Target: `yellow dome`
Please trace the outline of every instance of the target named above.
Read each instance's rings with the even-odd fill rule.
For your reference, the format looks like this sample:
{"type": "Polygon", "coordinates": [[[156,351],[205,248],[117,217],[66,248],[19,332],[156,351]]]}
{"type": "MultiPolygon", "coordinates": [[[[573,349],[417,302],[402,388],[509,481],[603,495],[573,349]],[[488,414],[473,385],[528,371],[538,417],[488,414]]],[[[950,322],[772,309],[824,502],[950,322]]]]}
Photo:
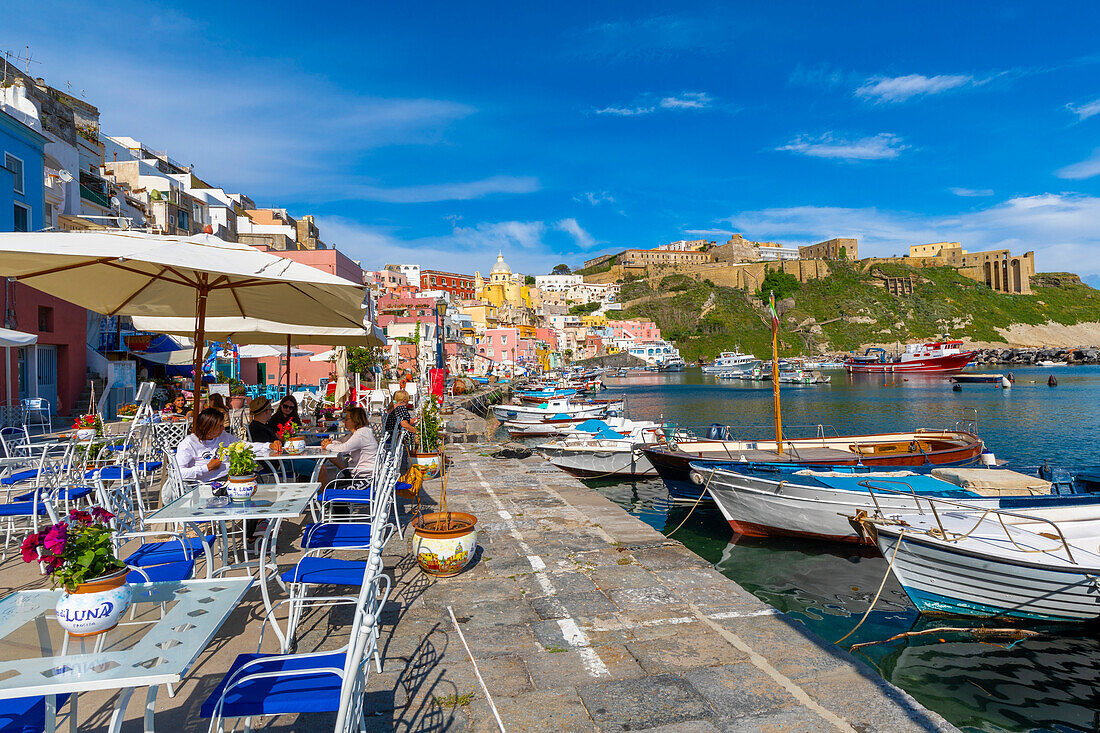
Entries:
{"type": "Polygon", "coordinates": [[[498,253],[497,261],[491,269],[490,274],[511,274],[512,272],[509,266],[505,262],[503,258],[502,251],[498,253]]]}

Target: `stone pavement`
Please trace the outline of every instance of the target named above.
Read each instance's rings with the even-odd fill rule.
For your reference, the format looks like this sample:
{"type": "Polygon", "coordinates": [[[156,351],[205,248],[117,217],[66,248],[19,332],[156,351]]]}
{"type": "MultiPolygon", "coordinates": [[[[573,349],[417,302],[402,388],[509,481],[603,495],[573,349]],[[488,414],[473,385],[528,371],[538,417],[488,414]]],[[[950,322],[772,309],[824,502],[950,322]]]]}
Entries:
{"type": "Polygon", "coordinates": [[[452,607],[507,731],[656,731],[683,733],[722,731],[938,731],[955,729],[842,650],[818,638],[739,587],[677,542],[671,541],[587,487],[537,458],[500,461],[487,457],[493,446],[455,446],[449,453],[454,462],[448,482],[450,508],[479,516],[479,553],[471,567],[456,578],[434,580],[421,573],[402,542],[395,540],[387,566],[396,580],[383,631],[384,673],[371,676],[372,731],[494,731],[497,726],[447,610],[452,607]]]}

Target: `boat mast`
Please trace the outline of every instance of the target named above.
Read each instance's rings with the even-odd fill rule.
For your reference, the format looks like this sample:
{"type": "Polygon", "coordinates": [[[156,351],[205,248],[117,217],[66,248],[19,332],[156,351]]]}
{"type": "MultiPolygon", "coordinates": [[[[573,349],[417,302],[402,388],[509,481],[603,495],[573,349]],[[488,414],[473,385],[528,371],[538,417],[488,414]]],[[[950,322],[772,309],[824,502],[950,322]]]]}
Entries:
{"type": "Polygon", "coordinates": [[[783,455],[782,436],[781,411],[778,372],[778,337],[779,319],[775,306],[774,291],[770,291],[769,307],[771,312],[772,340],[773,353],[772,368],[773,397],[777,455],[783,455]]]}

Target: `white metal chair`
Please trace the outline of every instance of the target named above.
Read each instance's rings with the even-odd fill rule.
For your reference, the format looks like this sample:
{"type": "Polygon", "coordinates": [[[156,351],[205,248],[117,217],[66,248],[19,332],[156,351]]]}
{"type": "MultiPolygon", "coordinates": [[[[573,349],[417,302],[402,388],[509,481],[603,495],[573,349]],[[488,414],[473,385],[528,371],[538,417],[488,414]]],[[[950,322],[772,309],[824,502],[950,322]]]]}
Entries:
{"type": "Polygon", "coordinates": [[[47,432],[53,433],[52,424],[52,414],[50,404],[48,399],[40,397],[35,398],[27,398],[22,401],[25,415],[28,420],[31,415],[35,414],[44,419],[40,420],[37,424],[48,426],[47,432]]]}

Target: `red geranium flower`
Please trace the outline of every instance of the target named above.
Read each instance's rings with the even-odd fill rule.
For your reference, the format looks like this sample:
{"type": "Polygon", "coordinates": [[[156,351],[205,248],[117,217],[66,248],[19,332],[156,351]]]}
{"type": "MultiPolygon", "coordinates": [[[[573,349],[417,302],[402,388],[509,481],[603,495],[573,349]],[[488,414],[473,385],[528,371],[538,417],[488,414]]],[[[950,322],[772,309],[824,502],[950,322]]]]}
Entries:
{"type": "Polygon", "coordinates": [[[41,543],[41,535],[37,533],[30,533],[23,541],[20,548],[23,560],[28,563],[39,561],[39,553],[38,549],[41,543]]]}
{"type": "Polygon", "coordinates": [[[93,515],[87,511],[81,510],[72,510],[69,515],[70,520],[83,524],[90,524],[93,520],[93,515]]]}

